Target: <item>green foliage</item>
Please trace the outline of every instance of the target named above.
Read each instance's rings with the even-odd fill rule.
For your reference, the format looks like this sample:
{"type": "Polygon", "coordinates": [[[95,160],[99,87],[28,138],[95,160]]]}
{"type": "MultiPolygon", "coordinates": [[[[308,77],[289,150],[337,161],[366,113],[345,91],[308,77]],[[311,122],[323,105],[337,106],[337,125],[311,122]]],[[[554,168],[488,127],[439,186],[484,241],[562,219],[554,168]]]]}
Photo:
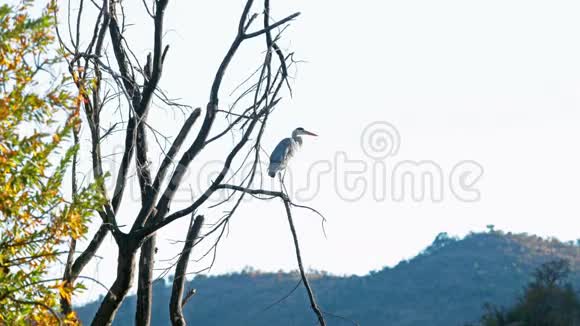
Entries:
{"type": "MultiPolygon", "coordinates": [[[[14,6],[0,5],[0,324],[18,325],[23,324],[52,324],[56,322],[55,310],[59,294],[70,298],[71,287],[58,282],[46,280],[47,268],[55,261],[63,242],[71,238],[79,239],[86,233],[88,219],[102,202],[98,187],[100,182],[89,185],[68,199],[61,193],[67,170],[78,147],[67,145],[66,141],[74,128],[79,127],[79,96],[69,92],[64,79],[51,83],[41,76],[42,71],[51,70],[60,60],[53,54],[55,2],[51,2],[38,17],[31,17],[29,13],[34,1],[27,0],[14,6]],[[55,121],[58,114],[67,118],[61,125],[55,121]]],[[[66,316],[62,319],[74,320],[74,316],[66,316]]]]}
{"type": "Polygon", "coordinates": [[[436,237],[432,244],[424,250],[421,254],[424,255],[429,255],[433,254],[439,250],[453,243],[458,241],[458,238],[449,236],[450,235],[446,232],[440,232],[436,237]]]}
{"type": "Polygon", "coordinates": [[[571,326],[580,324],[580,301],[571,285],[564,282],[570,271],[569,261],[560,259],[542,264],[534,273],[534,279],[526,288],[523,295],[515,306],[507,310],[497,308],[491,305],[486,305],[486,312],[481,318],[481,326],[507,326],[511,325],[528,326],[571,326]]]}

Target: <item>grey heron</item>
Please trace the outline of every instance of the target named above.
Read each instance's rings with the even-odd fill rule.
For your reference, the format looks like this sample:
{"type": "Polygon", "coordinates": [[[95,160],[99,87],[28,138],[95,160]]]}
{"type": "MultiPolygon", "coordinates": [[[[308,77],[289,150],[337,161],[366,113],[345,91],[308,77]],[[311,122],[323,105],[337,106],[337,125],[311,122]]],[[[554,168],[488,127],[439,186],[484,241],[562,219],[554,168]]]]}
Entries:
{"type": "Polygon", "coordinates": [[[273,178],[275,177],[277,173],[283,171],[286,167],[288,163],[291,158],[296,152],[298,148],[302,145],[302,135],[317,136],[316,134],[308,131],[301,127],[294,129],[291,137],[285,138],[279,142],[279,143],[272,152],[270,158],[270,163],[268,169],[268,175],[273,178]]]}

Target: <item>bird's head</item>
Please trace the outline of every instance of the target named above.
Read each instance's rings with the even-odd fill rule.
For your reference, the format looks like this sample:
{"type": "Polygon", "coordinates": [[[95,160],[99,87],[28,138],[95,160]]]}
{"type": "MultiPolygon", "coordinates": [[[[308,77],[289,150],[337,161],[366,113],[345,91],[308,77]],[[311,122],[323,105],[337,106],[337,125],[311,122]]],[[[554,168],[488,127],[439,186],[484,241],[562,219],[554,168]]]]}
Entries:
{"type": "Polygon", "coordinates": [[[308,131],[301,127],[298,128],[297,128],[293,131],[292,135],[295,136],[307,135],[312,136],[318,136],[318,135],[312,132],[308,131]]]}

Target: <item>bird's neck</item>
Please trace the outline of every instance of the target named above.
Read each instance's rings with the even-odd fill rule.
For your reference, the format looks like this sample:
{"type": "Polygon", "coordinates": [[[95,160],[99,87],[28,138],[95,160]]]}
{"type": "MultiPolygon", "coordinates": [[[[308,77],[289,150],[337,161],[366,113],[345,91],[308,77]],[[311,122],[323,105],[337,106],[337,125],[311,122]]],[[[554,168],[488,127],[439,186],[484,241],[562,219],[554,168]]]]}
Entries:
{"type": "Polygon", "coordinates": [[[294,134],[293,133],[292,138],[297,145],[301,146],[303,141],[302,142],[302,138],[298,135],[294,134]]]}

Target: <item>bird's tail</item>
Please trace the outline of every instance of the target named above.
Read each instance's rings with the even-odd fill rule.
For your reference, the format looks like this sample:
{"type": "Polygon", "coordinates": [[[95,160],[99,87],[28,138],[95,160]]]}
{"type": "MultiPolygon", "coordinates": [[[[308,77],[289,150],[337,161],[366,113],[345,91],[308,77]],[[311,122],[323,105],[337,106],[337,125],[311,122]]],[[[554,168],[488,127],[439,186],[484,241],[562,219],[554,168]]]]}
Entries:
{"type": "Polygon", "coordinates": [[[268,167],[268,175],[272,178],[274,178],[275,177],[277,172],[280,165],[281,164],[278,164],[271,162],[268,167]]]}

